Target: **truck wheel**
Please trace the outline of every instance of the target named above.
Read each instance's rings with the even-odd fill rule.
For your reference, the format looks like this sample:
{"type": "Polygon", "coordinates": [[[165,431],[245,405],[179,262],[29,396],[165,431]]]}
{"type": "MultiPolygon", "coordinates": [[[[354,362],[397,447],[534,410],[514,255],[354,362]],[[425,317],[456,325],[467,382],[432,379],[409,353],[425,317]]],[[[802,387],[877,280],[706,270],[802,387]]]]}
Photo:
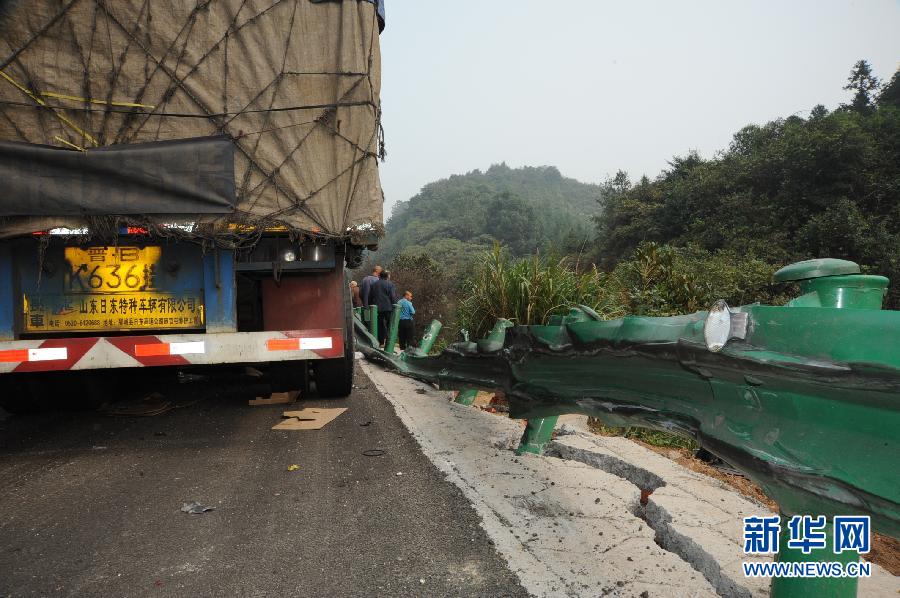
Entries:
{"type": "Polygon", "coordinates": [[[269,372],[269,377],[273,392],[279,392],[300,391],[303,396],[307,395],[309,388],[308,361],[287,361],[273,363],[269,372]]]}
{"type": "Polygon", "coordinates": [[[7,374],[0,382],[0,407],[13,414],[29,414],[49,411],[52,407],[52,401],[48,398],[53,395],[30,374],[7,374]]]}
{"type": "Polygon", "coordinates": [[[38,406],[32,402],[30,392],[28,386],[23,379],[24,375],[20,374],[16,375],[7,374],[0,384],[0,407],[9,412],[15,414],[21,414],[33,412],[38,410],[38,406]],[[13,377],[18,375],[18,379],[13,377]]]}
{"type": "Polygon", "coordinates": [[[315,382],[318,393],[321,397],[336,398],[344,398],[351,394],[353,383],[355,343],[352,303],[348,284],[344,284],[343,296],[344,306],[344,330],[345,334],[344,343],[345,350],[343,358],[320,360],[314,361],[315,382]]]}
{"type": "Polygon", "coordinates": [[[320,360],[315,363],[315,377],[318,394],[323,397],[334,398],[342,398],[351,395],[354,369],[353,348],[346,349],[344,358],[320,360]]]}
{"type": "Polygon", "coordinates": [[[73,382],[77,382],[76,390],[71,393],[68,408],[81,411],[94,411],[109,403],[113,402],[121,395],[120,374],[119,370],[90,370],[83,372],[78,372],[79,376],[73,378],[73,382]]]}

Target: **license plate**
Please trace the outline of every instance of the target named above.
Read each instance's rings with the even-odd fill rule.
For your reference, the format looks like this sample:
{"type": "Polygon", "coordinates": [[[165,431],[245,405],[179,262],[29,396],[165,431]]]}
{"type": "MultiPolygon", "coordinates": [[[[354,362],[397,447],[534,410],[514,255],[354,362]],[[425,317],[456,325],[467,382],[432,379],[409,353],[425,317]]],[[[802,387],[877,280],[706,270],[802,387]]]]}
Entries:
{"type": "Polygon", "coordinates": [[[161,247],[108,246],[104,247],[66,247],[63,254],[65,266],[61,290],[58,286],[56,292],[34,292],[23,295],[25,332],[84,331],[112,331],[154,329],[187,329],[202,328],[205,324],[202,289],[176,291],[169,289],[159,269],[162,253],[161,247]]]}
{"type": "Polygon", "coordinates": [[[67,293],[121,293],[154,290],[158,264],[161,254],[161,248],[157,246],[143,247],[117,246],[119,247],[65,247],[64,257],[69,269],[64,285],[67,293]]]}

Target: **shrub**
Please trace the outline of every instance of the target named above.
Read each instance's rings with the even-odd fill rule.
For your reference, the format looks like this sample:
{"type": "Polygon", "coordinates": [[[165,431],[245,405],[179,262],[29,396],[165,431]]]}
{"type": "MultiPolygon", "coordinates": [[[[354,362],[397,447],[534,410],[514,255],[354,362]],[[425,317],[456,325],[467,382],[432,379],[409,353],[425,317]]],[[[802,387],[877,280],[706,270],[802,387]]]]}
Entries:
{"type": "Polygon", "coordinates": [[[424,253],[403,252],[398,255],[387,265],[400,297],[408,289],[414,294],[413,302],[416,312],[415,317],[418,336],[433,319],[441,321],[449,332],[453,330],[456,307],[456,280],[442,268],[440,264],[424,253]]]}

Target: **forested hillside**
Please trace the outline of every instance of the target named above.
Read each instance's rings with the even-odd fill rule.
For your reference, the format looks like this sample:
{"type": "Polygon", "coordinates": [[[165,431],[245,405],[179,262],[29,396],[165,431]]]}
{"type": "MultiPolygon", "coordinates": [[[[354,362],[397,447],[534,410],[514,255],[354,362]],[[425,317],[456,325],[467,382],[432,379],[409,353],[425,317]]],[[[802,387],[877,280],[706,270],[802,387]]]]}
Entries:
{"type": "Polygon", "coordinates": [[[831,112],[821,105],[813,108],[806,117],[792,116],[760,125],[748,125],[734,135],[731,145],[716,158],[705,160],[693,153],[672,160],[671,167],[652,180],[645,177],[633,183],[623,171],[605,185],[603,212],[596,218],[598,234],[595,258],[602,267],[609,268],[631,255],[642,242],[696,247],[708,251],[728,250],[778,265],[809,258],[830,257],[854,260],[873,273],[884,274],[892,279],[890,306],[900,306],[900,84],[897,74],[882,90],[866,62],[856,63],[846,88],[851,94],[850,102],[831,112]]]}
{"type": "Polygon", "coordinates": [[[582,183],[564,176],[553,166],[514,168],[500,163],[483,172],[478,170],[430,183],[411,199],[397,204],[386,226],[387,234],[379,255],[380,260],[387,261],[401,251],[410,254],[424,253],[444,263],[459,264],[476,254],[491,248],[496,239],[516,255],[530,254],[534,251],[581,246],[595,237],[591,218],[598,210],[599,186],[582,183]]]}
{"type": "MultiPolygon", "coordinates": [[[[492,297],[508,297],[513,290],[527,298],[568,288],[581,290],[571,297],[559,298],[552,304],[587,303],[609,318],[627,314],[665,315],[700,310],[719,297],[737,305],[757,301],[780,304],[796,290],[772,285],[772,274],[783,265],[810,258],[831,257],[857,261],[865,272],[889,276],[891,283],[885,308],[900,309],[900,75],[883,84],[875,78],[865,60],[854,65],[847,83],[848,102],[831,110],[819,105],[804,113],[742,128],[725,149],[707,160],[692,152],[672,159],[668,168],[654,178],[643,177],[635,182],[623,171],[602,185],[587,185],[562,177],[554,167],[512,169],[503,164],[428,184],[417,196],[398,205],[387,225],[388,235],[376,259],[398,270],[398,279],[422,279],[417,294],[440,288],[439,295],[430,299],[447,320],[460,304],[460,323],[477,332],[501,316],[525,323],[525,316],[493,307],[492,297]],[[542,255],[529,262],[514,259],[537,251],[542,255]]],[[[551,312],[534,308],[530,299],[522,298],[527,317],[542,322],[551,312]]]]}

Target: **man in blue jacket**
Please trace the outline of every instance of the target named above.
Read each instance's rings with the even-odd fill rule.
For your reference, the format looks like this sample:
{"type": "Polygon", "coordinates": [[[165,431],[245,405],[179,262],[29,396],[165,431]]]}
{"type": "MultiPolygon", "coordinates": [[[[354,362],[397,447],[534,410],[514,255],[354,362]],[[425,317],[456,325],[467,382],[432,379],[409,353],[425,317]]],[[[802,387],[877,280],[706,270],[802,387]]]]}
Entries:
{"type": "Polygon", "coordinates": [[[415,313],[415,309],[412,303],[413,293],[408,290],[404,292],[404,296],[398,303],[400,311],[398,334],[399,346],[401,350],[414,346],[414,323],[413,316],[415,313]]]}
{"type": "Polygon", "coordinates": [[[397,293],[394,284],[390,279],[390,273],[387,271],[381,271],[379,280],[372,286],[369,295],[369,304],[373,304],[377,306],[378,314],[378,339],[380,344],[384,345],[388,332],[390,324],[391,316],[395,304],[398,300],[397,293]]]}

